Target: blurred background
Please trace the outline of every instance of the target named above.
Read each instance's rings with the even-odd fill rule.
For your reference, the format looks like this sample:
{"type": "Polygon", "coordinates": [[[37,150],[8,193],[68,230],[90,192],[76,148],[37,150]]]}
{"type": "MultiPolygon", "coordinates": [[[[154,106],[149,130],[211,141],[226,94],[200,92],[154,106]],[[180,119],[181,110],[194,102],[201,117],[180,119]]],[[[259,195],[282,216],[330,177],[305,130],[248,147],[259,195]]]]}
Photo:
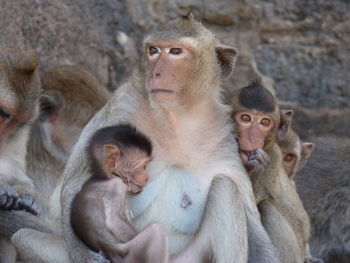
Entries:
{"type": "Polygon", "coordinates": [[[343,136],[350,135],[350,11],[350,1],[346,0],[203,0],[73,0],[0,0],[0,44],[26,49],[35,49],[40,55],[40,71],[44,72],[58,65],[69,64],[79,65],[94,73],[101,82],[112,90],[127,78],[138,56],[138,43],[143,34],[158,25],[191,11],[226,44],[237,47],[240,52],[235,71],[231,77],[225,81],[225,87],[228,91],[246,85],[258,76],[262,77],[266,86],[275,90],[278,100],[294,102],[286,106],[296,109],[294,128],[304,137],[329,134],[343,136]]]}

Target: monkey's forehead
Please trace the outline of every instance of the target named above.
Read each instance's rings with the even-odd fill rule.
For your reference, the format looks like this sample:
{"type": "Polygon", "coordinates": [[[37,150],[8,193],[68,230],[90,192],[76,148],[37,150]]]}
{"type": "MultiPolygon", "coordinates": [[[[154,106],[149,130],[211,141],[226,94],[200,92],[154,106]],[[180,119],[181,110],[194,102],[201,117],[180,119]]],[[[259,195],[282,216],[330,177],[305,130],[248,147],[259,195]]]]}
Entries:
{"type": "Polygon", "coordinates": [[[199,22],[195,20],[192,16],[191,18],[180,18],[176,19],[158,27],[149,34],[145,38],[144,42],[155,41],[173,41],[177,39],[184,38],[215,38],[213,33],[206,28],[199,22]]]}

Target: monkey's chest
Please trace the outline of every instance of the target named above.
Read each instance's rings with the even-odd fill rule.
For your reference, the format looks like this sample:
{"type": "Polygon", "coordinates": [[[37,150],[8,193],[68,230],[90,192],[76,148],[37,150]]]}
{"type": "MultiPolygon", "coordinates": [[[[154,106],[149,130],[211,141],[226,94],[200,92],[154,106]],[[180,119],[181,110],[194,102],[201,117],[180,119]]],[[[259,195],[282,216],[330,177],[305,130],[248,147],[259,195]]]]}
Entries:
{"type": "Polygon", "coordinates": [[[158,222],[162,224],[168,232],[169,238],[169,248],[171,252],[176,252],[182,249],[187,243],[194,233],[198,228],[203,216],[205,205],[207,200],[208,188],[202,185],[198,177],[190,172],[180,168],[174,167],[168,167],[158,171],[159,173],[148,183],[140,194],[129,196],[129,205],[133,217],[132,222],[136,228],[140,230],[151,223],[158,222]]]}

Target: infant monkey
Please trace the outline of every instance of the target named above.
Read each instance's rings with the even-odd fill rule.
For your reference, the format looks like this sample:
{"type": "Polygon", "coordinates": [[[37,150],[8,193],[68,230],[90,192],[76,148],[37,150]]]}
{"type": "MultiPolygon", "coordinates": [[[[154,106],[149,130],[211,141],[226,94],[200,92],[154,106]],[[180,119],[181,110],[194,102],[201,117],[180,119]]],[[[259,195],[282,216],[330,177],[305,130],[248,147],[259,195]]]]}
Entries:
{"type": "Polygon", "coordinates": [[[92,137],[87,149],[91,165],[92,176],[84,185],[73,201],[71,213],[71,224],[77,236],[92,250],[96,252],[102,252],[112,263],[125,262],[131,263],[142,262],[167,262],[167,236],[160,224],[156,223],[150,225],[138,234],[128,220],[126,214],[127,208],[125,202],[126,191],[133,194],[140,192],[147,182],[148,178],[146,167],[151,160],[152,146],[148,139],[134,128],[128,125],[118,125],[98,130],[92,137]]]}

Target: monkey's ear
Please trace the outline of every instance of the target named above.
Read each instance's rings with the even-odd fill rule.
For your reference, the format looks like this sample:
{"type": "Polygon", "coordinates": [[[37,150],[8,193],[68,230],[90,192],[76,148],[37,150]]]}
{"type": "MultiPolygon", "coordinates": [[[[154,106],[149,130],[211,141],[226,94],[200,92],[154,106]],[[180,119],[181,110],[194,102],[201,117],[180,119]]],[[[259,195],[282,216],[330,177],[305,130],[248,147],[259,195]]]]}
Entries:
{"type": "Polygon", "coordinates": [[[288,132],[291,126],[292,121],[294,113],[294,111],[292,110],[281,110],[280,113],[281,117],[280,121],[280,125],[278,129],[278,139],[280,140],[284,139],[288,132]]]}
{"type": "Polygon", "coordinates": [[[42,121],[52,121],[56,119],[64,105],[64,102],[62,98],[58,94],[50,93],[42,93],[40,97],[40,112],[39,119],[42,121]]]}
{"type": "Polygon", "coordinates": [[[232,72],[235,60],[238,54],[238,50],[235,48],[228,46],[224,45],[220,45],[216,47],[216,53],[219,63],[221,70],[221,74],[223,78],[224,78],[228,77],[231,73],[232,72]]]}
{"type": "Polygon", "coordinates": [[[299,170],[305,165],[311,154],[314,148],[314,143],[307,142],[303,142],[301,146],[301,158],[299,163],[298,170],[299,170]]]}
{"type": "Polygon", "coordinates": [[[107,144],[103,146],[103,166],[105,170],[105,171],[110,172],[114,171],[116,167],[119,160],[120,160],[121,152],[119,148],[115,145],[109,144],[107,144]]]}

